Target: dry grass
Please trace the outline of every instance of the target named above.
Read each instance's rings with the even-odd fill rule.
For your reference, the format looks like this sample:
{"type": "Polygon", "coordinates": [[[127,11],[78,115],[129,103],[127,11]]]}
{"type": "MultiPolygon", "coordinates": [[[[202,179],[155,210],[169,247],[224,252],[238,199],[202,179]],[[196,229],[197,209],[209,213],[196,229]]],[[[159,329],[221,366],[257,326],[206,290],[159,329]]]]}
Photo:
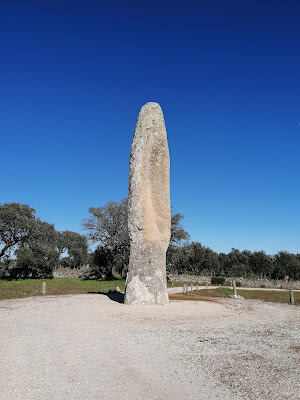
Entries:
{"type": "Polygon", "coordinates": [[[74,278],[53,278],[55,279],[35,280],[30,279],[26,280],[16,280],[12,281],[0,280],[0,300],[5,299],[38,296],[42,294],[42,282],[46,282],[47,291],[46,295],[55,295],[78,294],[83,294],[91,292],[104,292],[104,293],[115,290],[116,286],[119,286],[122,291],[125,287],[125,280],[101,281],[85,281],[74,278]]]}
{"type": "MultiPolygon", "coordinates": [[[[185,294],[177,294],[169,295],[170,300],[184,300],[207,301],[212,301],[218,298],[229,298],[233,294],[233,290],[229,288],[221,288],[223,287],[215,289],[205,289],[197,291],[189,292],[185,294]]],[[[258,290],[238,290],[237,293],[246,299],[253,299],[279,303],[289,303],[290,299],[288,291],[267,291],[256,289],[258,290]]],[[[294,292],[295,304],[300,306],[300,292],[294,292]]]]}

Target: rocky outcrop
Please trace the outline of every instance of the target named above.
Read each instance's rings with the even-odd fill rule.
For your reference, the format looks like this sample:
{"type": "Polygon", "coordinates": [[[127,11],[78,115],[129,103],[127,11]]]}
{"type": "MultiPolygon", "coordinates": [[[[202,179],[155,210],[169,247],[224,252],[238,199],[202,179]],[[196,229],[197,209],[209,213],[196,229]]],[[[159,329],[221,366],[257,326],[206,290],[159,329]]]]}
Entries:
{"type": "Polygon", "coordinates": [[[166,251],[169,245],[171,220],[169,187],[170,183],[169,173],[170,167],[169,152],[164,117],[160,106],[156,103],[148,103],[142,107],[139,114],[132,142],[130,157],[128,206],[128,223],[130,238],[130,258],[126,284],[125,304],[165,304],[169,302],[166,287],[166,251]]]}

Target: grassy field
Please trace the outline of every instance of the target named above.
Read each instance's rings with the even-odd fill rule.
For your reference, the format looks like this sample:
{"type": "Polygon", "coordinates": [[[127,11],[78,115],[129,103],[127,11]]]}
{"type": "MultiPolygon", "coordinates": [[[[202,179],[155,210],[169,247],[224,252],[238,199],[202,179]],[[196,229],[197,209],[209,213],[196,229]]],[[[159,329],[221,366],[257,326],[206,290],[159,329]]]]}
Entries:
{"type": "MultiPolygon", "coordinates": [[[[46,295],[82,294],[90,292],[108,292],[109,290],[114,291],[117,285],[123,292],[125,289],[125,279],[118,279],[110,281],[98,281],[88,280],[84,281],[76,278],[55,278],[53,279],[39,279],[17,280],[8,281],[4,280],[0,280],[0,300],[14,298],[21,298],[42,295],[42,283],[46,282],[47,291],[46,295]]],[[[174,283],[173,286],[182,286],[182,283],[174,283]]],[[[168,282],[168,287],[172,287],[172,284],[168,282]]]]}
{"type": "Polygon", "coordinates": [[[47,295],[82,294],[92,292],[108,292],[109,290],[114,291],[117,285],[121,290],[125,290],[125,280],[103,281],[85,281],[75,278],[53,278],[55,279],[35,280],[30,279],[26,280],[18,280],[10,281],[0,280],[0,300],[14,298],[21,298],[42,295],[42,282],[46,282],[47,295]]]}
{"type": "MultiPolygon", "coordinates": [[[[110,291],[114,291],[117,285],[123,292],[125,289],[125,280],[101,281],[85,281],[74,278],[53,278],[55,279],[35,280],[24,280],[10,281],[0,280],[0,300],[15,298],[21,298],[42,295],[42,283],[46,281],[47,291],[46,295],[57,295],[95,293],[100,292],[106,293],[110,291]]],[[[178,294],[170,295],[170,300],[193,300],[212,301],[217,298],[228,298],[233,293],[232,289],[220,287],[216,289],[205,289],[198,291],[189,292],[186,294],[178,294]]],[[[267,291],[256,289],[258,290],[238,290],[237,293],[247,299],[256,299],[273,302],[285,303],[289,303],[289,293],[282,291],[267,291]]],[[[294,292],[295,304],[300,305],[300,292],[294,292]]],[[[180,284],[175,285],[180,287],[180,284]]],[[[169,287],[173,285],[168,284],[169,287]]]]}
{"type": "MultiPolygon", "coordinates": [[[[181,287],[185,284],[188,284],[187,282],[168,282],[167,285],[167,287],[181,287]]],[[[189,284],[190,285],[190,282],[189,284]]]]}
{"type": "MultiPolygon", "coordinates": [[[[233,290],[229,288],[221,288],[214,289],[205,289],[197,291],[189,292],[185,294],[179,294],[169,295],[170,300],[193,300],[197,301],[200,300],[204,301],[208,301],[212,300],[216,298],[227,298],[233,294],[233,290]]],[[[258,290],[237,290],[237,294],[247,299],[255,299],[272,302],[283,303],[289,303],[290,299],[289,297],[289,293],[284,291],[265,291],[257,289],[258,290]]],[[[300,305],[300,292],[294,292],[295,304],[300,305]]]]}

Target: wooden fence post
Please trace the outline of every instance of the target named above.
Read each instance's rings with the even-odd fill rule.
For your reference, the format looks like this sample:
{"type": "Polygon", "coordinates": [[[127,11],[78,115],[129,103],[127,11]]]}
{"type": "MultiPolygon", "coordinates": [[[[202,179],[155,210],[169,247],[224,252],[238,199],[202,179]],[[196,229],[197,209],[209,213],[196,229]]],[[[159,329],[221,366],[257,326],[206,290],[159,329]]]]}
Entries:
{"type": "Polygon", "coordinates": [[[232,283],[233,283],[233,294],[236,298],[237,295],[236,282],[234,279],[232,283]]]}
{"type": "Polygon", "coordinates": [[[42,293],[43,295],[46,294],[46,282],[43,282],[42,285],[42,293]]]}
{"type": "Polygon", "coordinates": [[[290,293],[290,304],[294,304],[294,293],[291,287],[289,291],[290,293]]]}

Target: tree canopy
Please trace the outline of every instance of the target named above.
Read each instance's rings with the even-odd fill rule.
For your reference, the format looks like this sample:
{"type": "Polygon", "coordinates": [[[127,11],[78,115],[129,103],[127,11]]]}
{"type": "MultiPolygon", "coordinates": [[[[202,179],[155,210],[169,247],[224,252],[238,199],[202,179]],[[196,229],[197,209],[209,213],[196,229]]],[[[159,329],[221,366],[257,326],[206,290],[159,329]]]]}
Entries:
{"type": "Polygon", "coordinates": [[[112,201],[101,207],[90,207],[89,210],[90,217],[82,221],[83,228],[87,231],[87,238],[93,243],[98,243],[103,246],[107,246],[113,250],[116,246],[125,245],[129,242],[128,225],[128,202],[126,197],[119,203],[112,201]]]}
{"type": "Polygon", "coordinates": [[[67,251],[68,255],[62,259],[62,263],[66,266],[73,268],[78,268],[86,264],[88,260],[88,246],[86,237],[76,232],[69,231],[65,231],[61,232],[58,232],[57,243],[57,247],[60,255],[67,251]]]}
{"type": "MultiPolygon", "coordinates": [[[[93,243],[98,243],[98,255],[101,254],[101,257],[97,256],[92,258],[93,263],[100,262],[104,263],[103,258],[104,254],[107,258],[106,262],[111,263],[113,269],[120,274],[124,276],[127,271],[129,259],[130,247],[130,241],[128,229],[128,202],[126,197],[120,203],[113,201],[109,202],[105,205],[97,208],[93,207],[89,208],[90,217],[82,221],[82,226],[87,232],[86,237],[93,243]],[[100,247],[106,247],[105,251],[100,249],[100,247]]],[[[171,221],[171,232],[170,245],[175,247],[180,245],[189,239],[189,235],[182,227],[181,222],[183,215],[179,213],[172,214],[171,221]]]]}
{"type": "Polygon", "coordinates": [[[23,205],[18,203],[6,203],[0,206],[0,259],[5,260],[0,271],[0,276],[10,278],[29,278],[52,277],[53,268],[63,263],[65,265],[64,259],[59,260],[65,248],[68,252],[67,265],[73,268],[86,264],[88,257],[88,249],[86,237],[75,232],[66,231],[62,233],[55,230],[54,225],[42,221],[35,216],[35,210],[27,205],[23,205]]]}
{"type": "MultiPolygon", "coordinates": [[[[86,236],[70,231],[59,232],[55,230],[54,225],[42,221],[36,217],[34,208],[24,204],[14,203],[5,203],[0,205],[0,277],[21,278],[31,277],[35,278],[52,276],[53,268],[59,266],[77,268],[82,266],[89,262],[91,268],[89,277],[100,279],[112,277],[116,273],[125,276],[129,262],[130,244],[127,222],[128,218],[127,197],[120,202],[111,201],[101,207],[90,207],[89,212],[89,217],[81,222],[86,232],[86,236]],[[88,240],[98,246],[90,255],[88,252],[88,240]]],[[[183,214],[171,212],[171,234],[170,243],[167,253],[167,272],[222,275],[230,277],[245,276],[268,277],[274,279],[282,279],[287,275],[292,279],[300,279],[300,254],[292,254],[286,251],[281,251],[274,255],[269,255],[262,251],[239,250],[234,248],[227,254],[223,253],[218,253],[198,242],[189,242],[189,235],[182,226],[183,214]]]]}
{"type": "Polygon", "coordinates": [[[35,229],[35,210],[27,205],[16,203],[6,203],[0,206],[0,258],[6,255],[9,256],[10,252],[18,245],[22,246],[29,238],[33,233],[35,229]]]}
{"type": "Polygon", "coordinates": [[[33,278],[48,277],[52,277],[53,268],[59,263],[59,254],[56,247],[57,241],[57,233],[54,228],[54,225],[40,221],[38,218],[35,222],[35,227],[32,234],[28,239],[28,241],[20,246],[16,252],[17,258],[17,268],[14,268],[12,272],[12,277],[17,278],[22,278],[29,277],[33,278]]]}

